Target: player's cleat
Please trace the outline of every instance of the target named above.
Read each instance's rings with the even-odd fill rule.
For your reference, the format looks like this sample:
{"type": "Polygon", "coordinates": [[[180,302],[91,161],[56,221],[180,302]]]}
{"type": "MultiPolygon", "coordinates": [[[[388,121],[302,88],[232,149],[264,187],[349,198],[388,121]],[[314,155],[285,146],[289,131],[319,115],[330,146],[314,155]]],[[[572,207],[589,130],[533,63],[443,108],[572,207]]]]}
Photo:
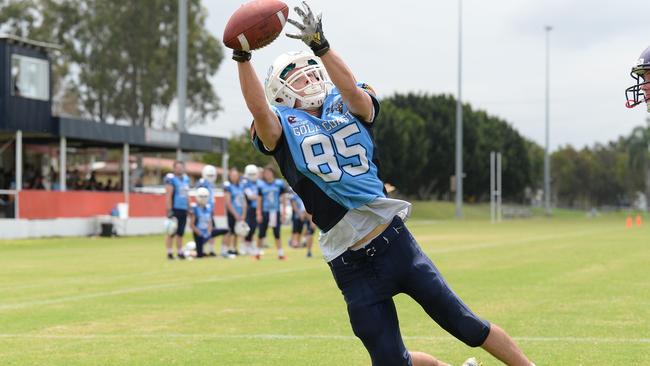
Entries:
{"type": "Polygon", "coordinates": [[[258,254],[254,256],[253,255],[254,260],[258,261],[261,260],[261,256],[262,255],[258,254]]]}
{"type": "Polygon", "coordinates": [[[288,258],[284,255],[279,255],[278,258],[278,260],[285,260],[288,258]]]}
{"type": "Polygon", "coordinates": [[[174,257],[172,253],[168,253],[167,255],[167,259],[170,260],[174,260],[174,257]]]}
{"type": "Polygon", "coordinates": [[[308,257],[306,258],[311,258],[312,256],[312,255],[311,251],[308,251],[306,256],[308,257]]]}
{"type": "Polygon", "coordinates": [[[217,256],[215,252],[211,252],[207,255],[211,257],[216,257],[217,256]]]}
{"type": "Polygon", "coordinates": [[[472,357],[468,359],[460,366],[482,366],[482,363],[478,361],[475,357],[472,357]]]}
{"type": "Polygon", "coordinates": [[[177,256],[178,259],[182,260],[186,259],[185,255],[182,253],[178,253],[177,256]]]}

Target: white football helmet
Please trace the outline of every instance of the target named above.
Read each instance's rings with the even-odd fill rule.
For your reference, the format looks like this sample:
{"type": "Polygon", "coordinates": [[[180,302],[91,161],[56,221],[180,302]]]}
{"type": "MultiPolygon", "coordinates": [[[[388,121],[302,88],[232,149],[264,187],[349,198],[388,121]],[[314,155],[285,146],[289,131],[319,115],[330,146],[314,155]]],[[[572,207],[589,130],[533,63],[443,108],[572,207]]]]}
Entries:
{"type": "Polygon", "coordinates": [[[190,241],[186,243],[185,248],[186,251],[195,251],[196,249],[196,243],[194,241],[190,241]]]}
{"type": "Polygon", "coordinates": [[[258,167],[254,164],[250,164],[245,167],[244,173],[244,177],[250,180],[254,181],[258,179],[259,171],[258,167]]]}
{"type": "Polygon", "coordinates": [[[211,165],[207,165],[203,167],[202,172],[202,178],[211,183],[215,183],[217,176],[217,172],[215,167],[211,165]]]}
{"type": "Polygon", "coordinates": [[[235,225],[234,230],[236,235],[242,237],[244,237],[248,235],[250,231],[250,228],[248,224],[244,221],[238,221],[235,225]]]}
{"type": "Polygon", "coordinates": [[[265,83],[265,92],[268,102],[273,105],[294,108],[297,99],[301,102],[300,109],[312,109],[321,107],[328,93],[330,82],[326,71],[319,58],[308,52],[303,51],[301,52],[290,52],[282,54],[277,58],[269,69],[265,83]],[[292,87],[292,84],[300,78],[307,78],[312,81],[304,87],[299,89],[292,87]],[[285,77],[293,69],[301,69],[288,79],[285,77]],[[299,95],[304,92],[305,96],[299,95]]]}
{"type": "Polygon", "coordinates": [[[197,189],[196,193],[196,197],[197,203],[198,203],[203,206],[207,204],[209,201],[210,197],[210,193],[208,189],[204,187],[201,187],[197,189]]]}
{"type": "Polygon", "coordinates": [[[170,218],[166,218],[164,222],[164,228],[167,235],[173,235],[176,233],[178,226],[178,222],[176,217],[172,217],[170,218]]]}

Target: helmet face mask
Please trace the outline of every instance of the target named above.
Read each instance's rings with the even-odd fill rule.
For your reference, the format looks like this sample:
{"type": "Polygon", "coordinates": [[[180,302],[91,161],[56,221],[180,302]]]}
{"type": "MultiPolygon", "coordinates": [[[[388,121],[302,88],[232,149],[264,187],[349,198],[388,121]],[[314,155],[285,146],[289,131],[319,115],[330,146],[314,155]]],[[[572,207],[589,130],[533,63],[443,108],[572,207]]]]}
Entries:
{"type": "Polygon", "coordinates": [[[626,105],[628,108],[632,108],[642,103],[646,102],[648,111],[650,114],[650,95],[643,89],[650,90],[650,46],[641,55],[637,63],[632,69],[630,75],[636,82],[634,85],[626,89],[626,105]]]}
{"type": "Polygon", "coordinates": [[[244,174],[245,177],[250,180],[255,181],[257,180],[259,175],[259,171],[257,166],[253,164],[250,164],[245,167],[244,174]]]}
{"type": "Polygon", "coordinates": [[[199,205],[204,206],[208,204],[210,198],[210,194],[208,189],[203,187],[201,187],[197,189],[196,196],[196,200],[199,205]]]}
{"type": "Polygon", "coordinates": [[[329,78],[324,67],[316,56],[306,52],[289,52],[278,57],[269,70],[265,83],[265,92],[268,102],[272,105],[303,109],[316,109],[321,107],[327,95],[329,86],[329,78]],[[299,106],[296,106],[298,100],[300,102],[299,106]],[[296,86],[303,84],[305,86],[298,87],[296,86]]]}
{"type": "Polygon", "coordinates": [[[211,165],[205,165],[202,171],[202,178],[209,182],[214,184],[216,180],[217,176],[217,172],[215,167],[211,165]]]}

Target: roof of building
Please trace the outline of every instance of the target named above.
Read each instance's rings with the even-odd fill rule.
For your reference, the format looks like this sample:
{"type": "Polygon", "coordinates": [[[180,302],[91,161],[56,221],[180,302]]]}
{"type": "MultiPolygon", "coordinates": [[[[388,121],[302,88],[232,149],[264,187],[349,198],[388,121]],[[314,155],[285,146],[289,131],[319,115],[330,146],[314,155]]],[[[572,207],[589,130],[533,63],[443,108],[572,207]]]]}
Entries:
{"type": "Polygon", "coordinates": [[[16,44],[26,47],[41,48],[47,50],[55,50],[59,51],[62,50],[62,46],[52,43],[38,41],[32,40],[14,35],[8,34],[4,34],[0,33],[0,40],[6,40],[7,43],[16,44]]]}

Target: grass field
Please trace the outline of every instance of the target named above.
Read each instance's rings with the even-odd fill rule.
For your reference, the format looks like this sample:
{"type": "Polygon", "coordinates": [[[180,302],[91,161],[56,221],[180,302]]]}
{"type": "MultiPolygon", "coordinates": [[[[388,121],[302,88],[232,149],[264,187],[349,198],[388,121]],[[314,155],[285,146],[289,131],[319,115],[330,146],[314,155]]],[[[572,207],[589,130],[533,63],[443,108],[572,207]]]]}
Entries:
{"type": "MultiPolygon", "coordinates": [[[[351,333],[343,300],[326,265],[320,258],[306,259],[302,250],[290,250],[288,262],[275,261],[272,249],[261,262],[253,262],[250,258],[165,261],[161,236],[112,239],[68,238],[0,242],[0,365],[370,365],[361,343],[351,333]]],[[[620,215],[587,219],[582,215],[507,221],[495,226],[480,218],[485,209],[480,207],[464,221],[427,220],[432,209],[420,204],[408,226],[462,299],[482,316],[506,328],[538,365],[650,365],[650,221],[643,228],[626,229],[620,215]]],[[[396,298],[403,334],[409,349],[427,351],[455,365],[473,354],[487,365],[500,364],[482,350],[467,348],[440,329],[412,300],[402,295],[396,298]]]]}

